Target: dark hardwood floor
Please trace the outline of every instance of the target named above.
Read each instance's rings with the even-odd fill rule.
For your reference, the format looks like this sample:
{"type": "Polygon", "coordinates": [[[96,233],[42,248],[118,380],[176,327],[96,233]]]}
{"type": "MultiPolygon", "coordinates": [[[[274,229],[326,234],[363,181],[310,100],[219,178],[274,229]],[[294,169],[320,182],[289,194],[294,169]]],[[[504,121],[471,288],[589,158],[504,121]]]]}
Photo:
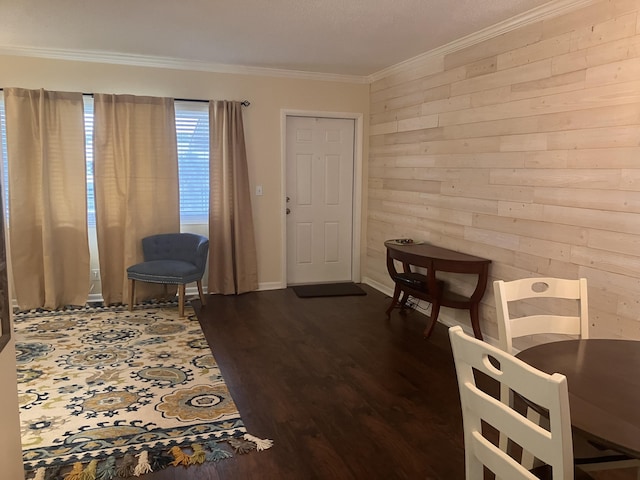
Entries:
{"type": "MultiPolygon", "coordinates": [[[[464,460],[461,412],[455,375],[446,327],[439,323],[429,341],[421,336],[427,319],[415,310],[403,316],[395,310],[389,322],[384,313],[391,299],[364,284],[367,296],[299,299],[291,289],[250,293],[239,296],[209,296],[206,307],[193,303],[205,334],[249,433],[275,441],[272,448],[197,467],[167,469],[140,477],[149,480],[339,479],[464,479],[464,460]]],[[[634,471],[599,474],[598,479],[635,478],[634,471]]]]}

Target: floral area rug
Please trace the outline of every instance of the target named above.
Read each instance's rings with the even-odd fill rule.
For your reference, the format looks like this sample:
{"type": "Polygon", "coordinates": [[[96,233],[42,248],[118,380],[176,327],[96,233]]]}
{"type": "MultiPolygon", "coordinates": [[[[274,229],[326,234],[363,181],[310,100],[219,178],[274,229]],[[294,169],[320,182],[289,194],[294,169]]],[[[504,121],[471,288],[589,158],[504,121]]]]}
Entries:
{"type": "Polygon", "coordinates": [[[125,307],[87,308],[57,312],[35,312],[19,313],[14,316],[16,339],[19,399],[24,466],[27,471],[37,470],[35,478],[93,479],[106,480],[135,476],[172,465],[190,465],[224,458],[251,450],[269,448],[272,443],[247,434],[238,410],[227,388],[193,311],[188,307],[184,318],[180,319],[175,304],[153,304],[137,307],[130,313],[125,307]]]}

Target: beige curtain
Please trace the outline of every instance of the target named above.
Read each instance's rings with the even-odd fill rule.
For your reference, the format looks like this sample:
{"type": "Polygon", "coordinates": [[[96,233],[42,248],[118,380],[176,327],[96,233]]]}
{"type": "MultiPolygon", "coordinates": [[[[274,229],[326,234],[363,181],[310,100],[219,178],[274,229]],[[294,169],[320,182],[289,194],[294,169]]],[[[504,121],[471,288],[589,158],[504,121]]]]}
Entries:
{"type": "Polygon", "coordinates": [[[256,290],[258,286],[256,251],[250,199],[250,192],[242,115],[242,106],[240,102],[210,101],[210,213],[209,226],[210,248],[208,291],[212,293],[235,294],[256,290]]]}
{"type": "Polygon", "coordinates": [[[16,300],[21,309],[46,308],[51,309],[69,305],[85,305],[89,292],[89,251],[87,226],[85,138],[82,94],[8,88],[4,90],[6,118],[8,163],[10,252],[16,300]]]}
{"type": "MultiPolygon", "coordinates": [[[[179,198],[177,153],[174,104],[173,99],[121,95],[95,94],[94,99],[94,159],[97,233],[103,297],[106,304],[126,302],[128,297],[127,267],[142,260],[141,240],[146,236],[159,233],[179,232],[179,198]]],[[[163,289],[159,285],[140,283],[140,289],[136,284],[136,297],[138,301],[157,296],[163,289]]]]}

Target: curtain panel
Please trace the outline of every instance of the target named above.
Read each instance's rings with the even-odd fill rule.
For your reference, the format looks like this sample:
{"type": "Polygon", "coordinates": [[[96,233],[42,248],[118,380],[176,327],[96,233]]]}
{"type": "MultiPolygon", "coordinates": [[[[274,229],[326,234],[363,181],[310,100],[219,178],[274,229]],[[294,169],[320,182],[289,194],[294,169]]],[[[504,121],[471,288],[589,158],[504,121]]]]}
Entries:
{"type": "MultiPolygon", "coordinates": [[[[174,99],[125,95],[95,94],[94,99],[94,166],[98,247],[103,297],[106,305],[128,301],[127,267],[143,260],[141,241],[147,235],[180,232],[178,170],[174,99]]],[[[143,283],[136,290],[136,302],[158,296],[162,291],[162,285],[143,283]]]]}
{"type": "Polygon", "coordinates": [[[210,112],[210,209],[209,227],[210,249],[208,288],[209,293],[238,294],[258,289],[257,260],[251,204],[250,190],[241,103],[228,101],[211,101],[209,106],[210,112]]]}
{"type": "Polygon", "coordinates": [[[46,308],[53,309],[68,305],[85,305],[88,296],[90,268],[87,224],[85,136],[82,94],[8,88],[4,90],[5,104],[8,165],[9,205],[9,241],[15,296],[20,309],[46,308]]]}

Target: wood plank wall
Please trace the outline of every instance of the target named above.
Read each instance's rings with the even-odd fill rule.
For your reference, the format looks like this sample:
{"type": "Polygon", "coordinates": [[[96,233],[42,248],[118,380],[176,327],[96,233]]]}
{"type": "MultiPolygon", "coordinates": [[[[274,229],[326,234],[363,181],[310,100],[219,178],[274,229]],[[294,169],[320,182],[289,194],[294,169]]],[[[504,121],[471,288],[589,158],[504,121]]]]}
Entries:
{"type": "MultiPolygon", "coordinates": [[[[493,260],[489,280],[542,276],[588,278],[591,336],[640,338],[640,0],[614,0],[596,2],[560,16],[532,23],[465,49],[422,62],[378,80],[371,85],[366,264],[364,277],[391,287],[384,261],[384,239],[407,236],[493,260]]],[[[489,285],[481,310],[483,332],[497,338],[493,291],[489,285]]],[[[444,308],[441,314],[445,320],[469,324],[468,313],[444,308]]],[[[468,290],[470,278],[451,278],[455,289],[468,290]]]]}

